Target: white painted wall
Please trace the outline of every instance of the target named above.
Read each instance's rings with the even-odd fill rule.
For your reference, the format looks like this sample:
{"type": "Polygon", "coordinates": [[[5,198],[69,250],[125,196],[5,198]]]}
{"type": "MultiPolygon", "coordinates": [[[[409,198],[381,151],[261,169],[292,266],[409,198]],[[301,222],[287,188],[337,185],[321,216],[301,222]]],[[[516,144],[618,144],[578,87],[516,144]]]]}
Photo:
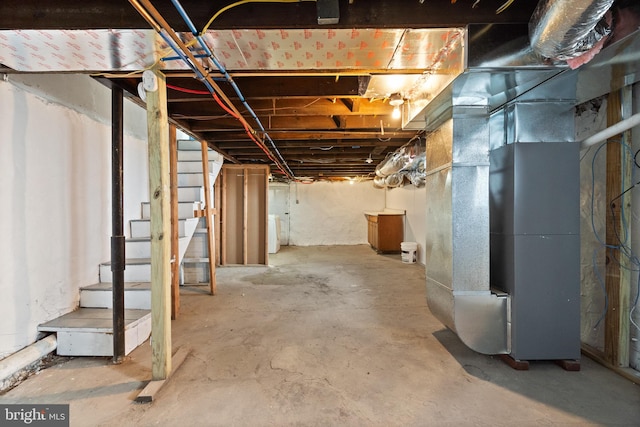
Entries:
{"type": "MultiPolygon", "coordinates": [[[[404,241],[415,241],[419,244],[418,255],[419,262],[424,264],[425,256],[421,250],[426,239],[425,222],[426,198],[425,187],[417,188],[411,185],[387,190],[375,188],[371,181],[351,184],[347,182],[318,182],[311,184],[289,184],[289,206],[278,206],[279,199],[269,199],[269,213],[289,212],[288,219],[290,227],[290,244],[298,246],[367,244],[367,226],[364,211],[381,211],[386,208],[406,211],[404,241]]],[[[272,184],[272,187],[281,187],[287,184],[272,184]]]]}
{"type": "Polygon", "coordinates": [[[371,181],[351,184],[347,182],[316,182],[312,184],[291,184],[290,193],[290,245],[298,246],[367,244],[367,224],[363,212],[380,210],[384,209],[384,192],[374,188],[371,181]]]}
{"type": "Polygon", "coordinates": [[[406,185],[399,188],[386,189],[386,208],[392,209],[405,210],[405,219],[404,241],[418,243],[417,261],[424,265],[426,262],[426,255],[424,249],[426,238],[426,208],[427,204],[426,195],[426,187],[416,187],[412,185],[406,185]]]}
{"type": "MultiPolygon", "coordinates": [[[[0,290],[0,314],[0,359],[37,340],[37,325],[77,308],[80,287],[98,282],[98,264],[109,260],[111,227],[111,168],[110,91],[87,76],[67,75],[10,75],[8,81],[0,81],[0,199],[3,207],[0,211],[0,290]]],[[[146,114],[143,110],[127,101],[125,105],[125,220],[140,217],[140,201],[148,199],[146,132],[146,114]]]]}

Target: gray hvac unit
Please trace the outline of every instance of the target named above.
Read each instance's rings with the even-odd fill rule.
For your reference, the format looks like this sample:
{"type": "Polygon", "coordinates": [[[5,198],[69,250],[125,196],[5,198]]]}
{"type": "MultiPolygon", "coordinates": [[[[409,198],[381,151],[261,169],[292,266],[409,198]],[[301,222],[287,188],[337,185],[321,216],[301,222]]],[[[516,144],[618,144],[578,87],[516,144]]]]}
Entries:
{"type": "MultiPolygon", "coordinates": [[[[506,354],[517,360],[576,360],[580,358],[580,329],[579,144],[574,141],[573,99],[560,88],[543,93],[532,91],[492,111],[490,105],[463,105],[468,99],[463,92],[471,79],[481,80],[481,74],[459,77],[451,84],[450,97],[440,115],[427,124],[427,230],[426,251],[427,301],[433,314],[456,333],[467,346],[484,354],[506,354]]],[[[487,73],[491,82],[496,74],[487,73]]]]}
{"type": "Polygon", "coordinates": [[[510,295],[510,310],[508,330],[511,357],[517,360],[580,359],[580,290],[579,183],[579,144],[566,142],[545,142],[541,143],[513,143],[492,151],[490,155],[490,246],[490,279],[492,286],[510,295]]]}

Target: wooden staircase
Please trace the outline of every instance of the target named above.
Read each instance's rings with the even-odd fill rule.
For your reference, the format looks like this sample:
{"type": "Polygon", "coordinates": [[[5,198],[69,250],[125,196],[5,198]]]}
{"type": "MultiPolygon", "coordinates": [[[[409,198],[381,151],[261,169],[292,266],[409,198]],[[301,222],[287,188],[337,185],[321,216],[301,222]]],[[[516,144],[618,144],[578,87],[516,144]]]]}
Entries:
{"type": "MultiPolygon", "coordinates": [[[[113,356],[112,274],[110,261],[99,265],[99,283],[80,288],[80,305],[78,309],[38,326],[38,331],[57,333],[57,354],[65,356],[113,356]]],[[[125,242],[126,267],[124,272],[125,282],[125,354],[129,353],[149,338],[151,331],[151,273],[150,204],[144,201],[141,206],[141,219],[130,220],[130,236],[125,242]]],[[[185,258],[188,249],[207,258],[206,262],[199,258],[196,265],[206,264],[208,269],[208,251],[202,251],[202,230],[204,218],[195,217],[193,213],[203,209],[205,199],[203,182],[201,144],[197,141],[178,141],[178,206],[179,228],[179,262],[181,266],[181,284],[185,283],[184,263],[189,264],[186,268],[190,279],[187,283],[208,281],[208,275],[203,274],[196,277],[192,272],[194,260],[185,258]],[[196,240],[192,240],[197,231],[196,240]]],[[[216,152],[209,150],[209,176],[211,200],[213,200],[213,184],[221,168],[222,158],[216,152]]]]}

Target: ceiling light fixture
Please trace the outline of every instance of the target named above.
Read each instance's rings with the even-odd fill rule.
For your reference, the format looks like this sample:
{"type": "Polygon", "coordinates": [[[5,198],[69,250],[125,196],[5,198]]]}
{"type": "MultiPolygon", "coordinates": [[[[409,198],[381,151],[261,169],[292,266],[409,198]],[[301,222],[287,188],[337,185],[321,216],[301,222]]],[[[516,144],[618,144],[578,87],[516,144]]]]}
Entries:
{"type": "Polygon", "coordinates": [[[395,119],[399,119],[401,116],[401,111],[399,106],[395,106],[392,112],[392,118],[395,119]]]}
{"type": "Polygon", "coordinates": [[[389,104],[395,107],[399,107],[400,106],[404,103],[404,99],[402,98],[401,94],[397,93],[394,93],[389,96],[389,104]]]}
{"type": "Polygon", "coordinates": [[[394,93],[389,96],[389,105],[393,106],[394,108],[392,114],[392,118],[394,119],[398,119],[401,117],[401,113],[400,106],[404,104],[404,100],[400,94],[398,93],[394,93]]]}
{"type": "Polygon", "coordinates": [[[368,157],[365,161],[368,165],[369,164],[373,163],[373,160],[370,153],[368,157]]]}

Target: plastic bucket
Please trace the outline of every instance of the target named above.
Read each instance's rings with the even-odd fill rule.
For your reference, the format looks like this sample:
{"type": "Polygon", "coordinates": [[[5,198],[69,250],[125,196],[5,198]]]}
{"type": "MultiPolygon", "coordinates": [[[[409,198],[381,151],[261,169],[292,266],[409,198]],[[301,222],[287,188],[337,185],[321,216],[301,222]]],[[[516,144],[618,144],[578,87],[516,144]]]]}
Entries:
{"type": "Polygon", "coordinates": [[[412,264],[416,262],[417,258],[417,242],[401,242],[401,255],[403,263],[412,264]]]}

